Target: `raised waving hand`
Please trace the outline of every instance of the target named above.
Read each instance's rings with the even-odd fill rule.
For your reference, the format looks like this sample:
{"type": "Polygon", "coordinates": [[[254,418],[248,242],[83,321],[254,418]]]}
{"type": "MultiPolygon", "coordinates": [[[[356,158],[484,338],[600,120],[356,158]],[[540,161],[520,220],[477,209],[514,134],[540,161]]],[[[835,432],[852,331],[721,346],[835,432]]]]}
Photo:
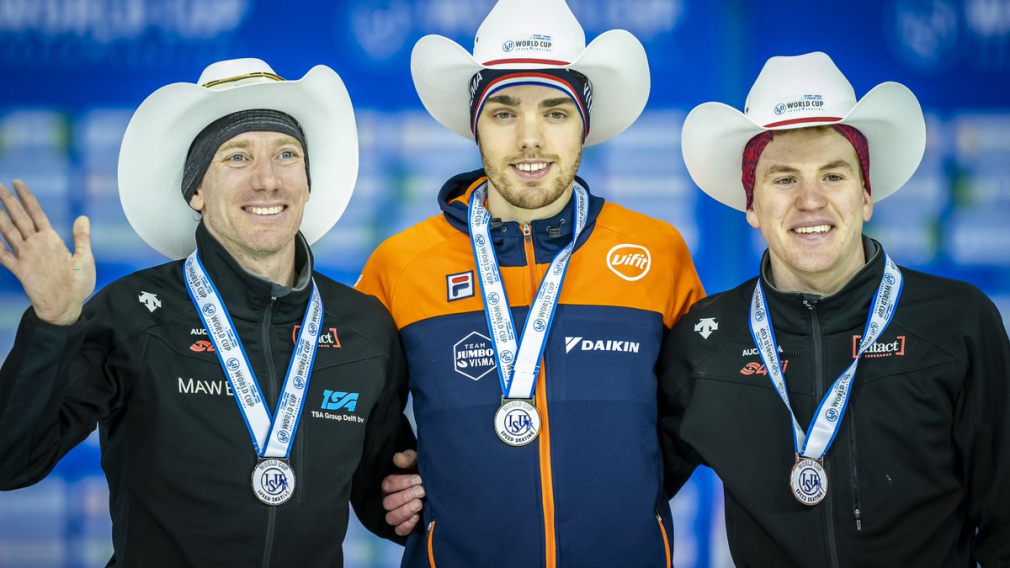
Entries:
{"type": "Polygon", "coordinates": [[[35,197],[23,182],[15,180],[13,184],[17,197],[0,182],[0,202],[4,208],[0,212],[0,234],[11,251],[5,250],[0,241],[0,263],[18,278],[40,319],[54,325],[71,325],[80,317],[84,302],[94,290],[96,281],[95,265],[91,250],[89,218],[82,216],[77,218],[73,226],[74,254],[70,252],[52,226],[35,197]]]}

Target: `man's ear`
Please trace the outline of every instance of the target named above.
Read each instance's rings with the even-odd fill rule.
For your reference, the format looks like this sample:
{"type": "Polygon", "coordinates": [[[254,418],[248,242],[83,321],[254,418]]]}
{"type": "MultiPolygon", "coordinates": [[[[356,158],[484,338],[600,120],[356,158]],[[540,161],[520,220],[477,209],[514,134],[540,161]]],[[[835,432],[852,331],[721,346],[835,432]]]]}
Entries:
{"type": "Polygon", "coordinates": [[[205,204],[202,194],[202,186],[198,186],[197,190],[194,193],[189,202],[189,206],[194,210],[202,213],[205,204]]]}

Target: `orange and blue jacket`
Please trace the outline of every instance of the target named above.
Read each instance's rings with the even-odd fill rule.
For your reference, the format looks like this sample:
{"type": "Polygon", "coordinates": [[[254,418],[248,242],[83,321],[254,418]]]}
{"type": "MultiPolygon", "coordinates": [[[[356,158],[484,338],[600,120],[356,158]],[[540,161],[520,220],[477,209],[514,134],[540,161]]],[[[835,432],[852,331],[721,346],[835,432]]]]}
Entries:
{"type": "MultiPolygon", "coordinates": [[[[482,169],[451,178],[438,194],[442,213],[385,240],[368,260],[357,288],[378,297],[392,313],[406,350],[418,437],[419,467],[428,498],[423,514],[423,527],[409,538],[403,567],[657,567],[670,567],[672,535],[669,506],[663,490],[662,462],[657,437],[657,381],[654,369],[665,332],[704,294],[685,242],[671,225],[590,196],[590,214],[568,267],[535,388],[535,403],[542,420],[539,436],[527,446],[511,447],[497,437],[493,422],[502,394],[467,225],[467,206],[471,192],[486,180],[482,169]]],[[[493,222],[491,234],[516,328],[522,329],[530,304],[553,257],[572,240],[574,219],[572,200],[557,216],[525,224],[493,222]]]]}

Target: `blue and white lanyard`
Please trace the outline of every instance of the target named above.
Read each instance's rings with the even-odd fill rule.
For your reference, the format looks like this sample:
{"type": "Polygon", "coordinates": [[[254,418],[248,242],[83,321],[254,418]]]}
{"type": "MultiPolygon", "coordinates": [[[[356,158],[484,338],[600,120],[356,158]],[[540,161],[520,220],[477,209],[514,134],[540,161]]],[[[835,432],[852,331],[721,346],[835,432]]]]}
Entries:
{"type": "Polygon", "coordinates": [[[533,395],[542,355],[553,319],[567,267],[579,236],[586,223],[589,203],[588,193],[578,183],[574,183],[575,211],[575,224],[572,241],[561,250],[552,261],[532,303],[521,336],[518,340],[490,233],[491,216],[484,205],[487,183],[473,190],[469,207],[469,225],[473,251],[482,293],[489,330],[495,354],[502,392],[505,398],[531,399],[533,395]]]}
{"type": "Polygon", "coordinates": [[[266,405],[263,395],[229,314],[214,284],[208,276],[195,250],[186,260],[184,267],[187,288],[210,338],[251,436],[257,455],[263,458],[288,458],[299,422],[311,375],[324,313],[322,302],[314,280],[312,294],[300,329],[273,419],[266,405]]]}
{"type": "Polygon", "coordinates": [[[772,383],[790,413],[794,438],[794,449],[799,456],[819,460],[826,454],[834,439],[844,415],[858,363],[862,355],[883,333],[891,321],[902,290],[903,277],[898,267],[885,252],[885,270],[872,304],[856,356],[853,362],[834,382],[815,412],[813,420],[806,434],[801,428],[791,407],[778,354],[778,347],[762,287],[759,279],[754,291],[750,311],[750,328],[753,339],[772,383]]]}

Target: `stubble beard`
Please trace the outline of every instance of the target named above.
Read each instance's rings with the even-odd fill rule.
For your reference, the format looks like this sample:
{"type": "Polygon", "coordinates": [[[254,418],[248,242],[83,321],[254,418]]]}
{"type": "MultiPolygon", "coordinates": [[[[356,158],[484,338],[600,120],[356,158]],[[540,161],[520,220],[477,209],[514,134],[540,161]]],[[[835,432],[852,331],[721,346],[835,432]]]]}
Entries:
{"type": "MultiPolygon", "coordinates": [[[[491,183],[505,201],[514,207],[529,210],[539,209],[557,201],[572,184],[581,162],[581,152],[578,153],[572,165],[568,168],[562,170],[555,177],[555,183],[548,185],[544,184],[550,182],[538,181],[522,182],[513,185],[507,171],[503,171],[492,164],[485,154],[483,148],[478,145],[484,169],[491,183]]],[[[508,164],[525,159],[533,159],[537,158],[552,162],[553,167],[560,167],[556,156],[537,156],[533,157],[520,157],[514,160],[506,159],[504,169],[510,168],[508,164]]]]}

